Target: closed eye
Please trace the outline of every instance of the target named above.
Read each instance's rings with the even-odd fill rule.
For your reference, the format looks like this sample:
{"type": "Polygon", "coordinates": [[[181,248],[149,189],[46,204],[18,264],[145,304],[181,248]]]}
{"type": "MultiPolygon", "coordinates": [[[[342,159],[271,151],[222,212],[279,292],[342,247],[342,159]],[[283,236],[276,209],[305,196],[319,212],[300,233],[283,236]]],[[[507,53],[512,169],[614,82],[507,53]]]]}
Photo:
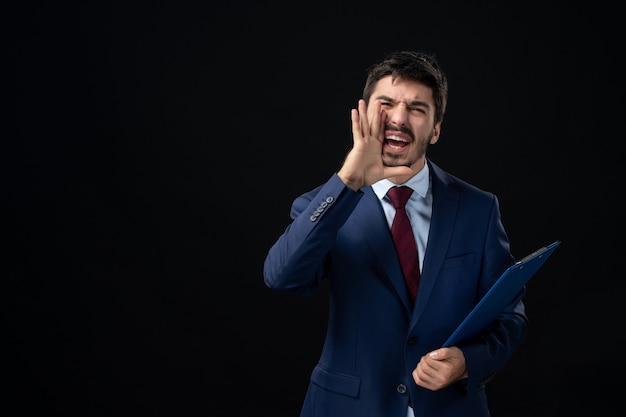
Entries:
{"type": "Polygon", "coordinates": [[[400,105],[404,104],[409,112],[416,114],[427,114],[429,107],[428,103],[421,101],[413,101],[410,103],[397,102],[386,96],[380,96],[376,98],[380,103],[382,108],[387,108],[387,109],[395,107],[396,105],[400,105]]]}
{"type": "Polygon", "coordinates": [[[424,107],[410,106],[408,108],[409,111],[414,112],[418,112],[424,114],[426,113],[426,109],[424,107]]]}

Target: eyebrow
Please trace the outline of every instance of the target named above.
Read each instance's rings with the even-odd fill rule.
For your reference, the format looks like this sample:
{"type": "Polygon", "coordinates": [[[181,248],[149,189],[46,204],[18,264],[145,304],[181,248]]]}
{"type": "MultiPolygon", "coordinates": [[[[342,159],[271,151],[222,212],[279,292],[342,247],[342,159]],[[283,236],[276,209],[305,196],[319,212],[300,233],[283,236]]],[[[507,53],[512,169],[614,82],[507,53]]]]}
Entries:
{"type": "MultiPolygon", "coordinates": [[[[406,104],[410,106],[420,106],[428,108],[430,108],[430,106],[427,102],[419,100],[414,100],[406,104]]],[[[388,101],[393,103],[397,103],[397,101],[388,96],[384,95],[380,95],[374,98],[377,100],[381,100],[388,101]]]]}

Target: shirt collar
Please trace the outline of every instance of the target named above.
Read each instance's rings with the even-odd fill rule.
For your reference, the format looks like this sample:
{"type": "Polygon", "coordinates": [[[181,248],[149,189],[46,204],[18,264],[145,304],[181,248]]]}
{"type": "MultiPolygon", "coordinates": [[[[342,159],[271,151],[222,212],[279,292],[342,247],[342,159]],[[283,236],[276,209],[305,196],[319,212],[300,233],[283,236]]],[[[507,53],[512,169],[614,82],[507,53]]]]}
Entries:
{"type": "Polygon", "coordinates": [[[383,199],[390,188],[397,185],[404,185],[411,188],[424,199],[428,191],[429,183],[429,169],[428,164],[426,161],[422,169],[403,184],[396,184],[387,179],[380,180],[372,185],[373,190],[379,199],[383,199]]]}

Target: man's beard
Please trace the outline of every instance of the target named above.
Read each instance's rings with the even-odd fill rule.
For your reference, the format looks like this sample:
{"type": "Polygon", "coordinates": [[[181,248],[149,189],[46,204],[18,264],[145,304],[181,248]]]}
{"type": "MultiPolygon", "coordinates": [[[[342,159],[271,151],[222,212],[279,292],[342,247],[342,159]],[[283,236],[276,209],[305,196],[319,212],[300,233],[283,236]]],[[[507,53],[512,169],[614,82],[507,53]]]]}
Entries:
{"type": "Polygon", "coordinates": [[[416,163],[419,159],[425,155],[429,144],[435,132],[431,131],[431,132],[427,137],[423,138],[419,138],[415,142],[418,146],[417,154],[412,158],[404,162],[400,162],[397,160],[401,157],[395,154],[385,152],[384,151],[382,155],[383,165],[387,167],[406,166],[410,168],[412,165],[416,163]]]}

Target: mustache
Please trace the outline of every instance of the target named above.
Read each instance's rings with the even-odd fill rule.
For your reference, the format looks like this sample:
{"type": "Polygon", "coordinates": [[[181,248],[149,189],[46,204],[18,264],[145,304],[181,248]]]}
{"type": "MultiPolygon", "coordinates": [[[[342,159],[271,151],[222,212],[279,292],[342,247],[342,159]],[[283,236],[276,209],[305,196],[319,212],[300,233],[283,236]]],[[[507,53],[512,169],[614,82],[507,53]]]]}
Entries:
{"type": "Polygon", "coordinates": [[[398,126],[387,124],[385,126],[385,131],[395,131],[403,133],[409,136],[413,140],[415,140],[413,133],[408,127],[404,126],[398,126]]]}

